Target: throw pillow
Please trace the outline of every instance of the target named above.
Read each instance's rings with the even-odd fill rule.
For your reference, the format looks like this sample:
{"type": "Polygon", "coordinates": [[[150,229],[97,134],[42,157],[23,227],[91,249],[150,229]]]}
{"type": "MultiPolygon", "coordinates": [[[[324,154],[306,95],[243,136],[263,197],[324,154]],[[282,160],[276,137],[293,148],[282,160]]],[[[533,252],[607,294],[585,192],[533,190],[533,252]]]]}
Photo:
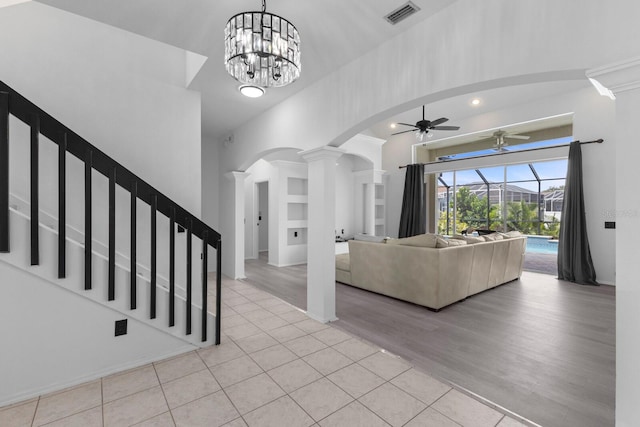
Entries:
{"type": "Polygon", "coordinates": [[[448,242],[449,247],[467,245],[467,242],[464,240],[453,239],[449,239],[448,242]]]}
{"type": "Polygon", "coordinates": [[[463,240],[468,244],[471,244],[485,242],[484,238],[479,236],[478,237],[470,236],[463,236],[463,240]]]}
{"type": "Polygon", "coordinates": [[[399,238],[397,244],[401,245],[410,246],[421,247],[436,248],[436,243],[437,236],[434,234],[422,234],[414,236],[400,239],[399,238]]]}
{"type": "Polygon", "coordinates": [[[515,237],[519,237],[523,235],[522,234],[520,231],[515,230],[511,231],[510,231],[504,234],[508,235],[511,238],[515,237]]]}
{"type": "Polygon", "coordinates": [[[495,240],[501,240],[505,238],[501,236],[500,233],[492,233],[482,236],[483,237],[484,237],[485,242],[492,242],[495,240]]]}
{"type": "MultiPolygon", "coordinates": [[[[445,248],[450,246],[449,244],[449,240],[444,238],[440,236],[437,236],[436,241],[436,248],[445,248]]],[[[454,241],[458,242],[458,240],[454,240],[454,241]]]]}

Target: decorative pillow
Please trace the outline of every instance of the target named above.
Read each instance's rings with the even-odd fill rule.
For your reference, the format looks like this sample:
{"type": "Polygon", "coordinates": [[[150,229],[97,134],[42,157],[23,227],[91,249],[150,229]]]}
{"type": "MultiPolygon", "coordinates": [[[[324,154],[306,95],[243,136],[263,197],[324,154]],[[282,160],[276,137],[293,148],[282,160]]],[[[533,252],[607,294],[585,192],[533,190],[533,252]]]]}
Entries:
{"type": "Polygon", "coordinates": [[[464,240],[453,239],[449,239],[448,242],[448,246],[451,247],[456,246],[460,246],[467,245],[467,242],[464,240]]]}
{"type": "Polygon", "coordinates": [[[452,236],[451,235],[450,239],[461,240],[465,240],[466,237],[468,237],[463,235],[457,234],[452,236]]]}
{"type": "Polygon", "coordinates": [[[486,241],[482,238],[484,237],[477,236],[479,237],[469,236],[453,236],[453,239],[465,241],[467,244],[471,244],[484,242],[486,241]]]}
{"type": "MultiPolygon", "coordinates": [[[[436,241],[436,248],[442,248],[449,247],[449,240],[444,238],[440,236],[437,236],[436,241]]],[[[454,240],[452,241],[459,242],[459,240],[458,240],[454,240]]]]}
{"type": "Polygon", "coordinates": [[[522,233],[520,231],[515,230],[505,233],[503,233],[509,236],[509,238],[518,237],[522,236],[522,233]]]}
{"type": "Polygon", "coordinates": [[[397,239],[390,244],[396,244],[408,246],[422,247],[435,248],[436,244],[437,235],[433,234],[422,234],[414,236],[405,238],[397,239]]]}
{"type": "Polygon", "coordinates": [[[450,238],[446,238],[442,236],[437,236],[436,241],[436,248],[442,248],[458,246],[467,245],[467,242],[464,240],[450,238]]]}
{"type": "Polygon", "coordinates": [[[481,236],[487,241],[491,241],[502,240],[505,238],[499,233],[495,232],[487,235],[481,236]]]}
{"type": "Polygon", "coordinates": [[[368,242],[383,243],[387,239],[384,237],[371,235],[361,234],[357,234],[354,236],[354,240],[366,241],[368,242]]]}

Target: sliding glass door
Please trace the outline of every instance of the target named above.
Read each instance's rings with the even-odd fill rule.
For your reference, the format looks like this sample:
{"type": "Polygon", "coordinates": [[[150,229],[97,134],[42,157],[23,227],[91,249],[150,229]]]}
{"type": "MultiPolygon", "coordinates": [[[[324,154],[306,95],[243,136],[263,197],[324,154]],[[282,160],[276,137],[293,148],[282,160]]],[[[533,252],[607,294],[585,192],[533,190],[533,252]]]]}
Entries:
{"type": "Polygon", "coordinates": [[[552,161],[520,164],[445,172],[438,174],[437,206],[439,206],[438,233],[448,235],[477,230],[505,231],[516,230],[529,235],[545,235],[557,238],[567,164],[566,160],[552,161]]]}

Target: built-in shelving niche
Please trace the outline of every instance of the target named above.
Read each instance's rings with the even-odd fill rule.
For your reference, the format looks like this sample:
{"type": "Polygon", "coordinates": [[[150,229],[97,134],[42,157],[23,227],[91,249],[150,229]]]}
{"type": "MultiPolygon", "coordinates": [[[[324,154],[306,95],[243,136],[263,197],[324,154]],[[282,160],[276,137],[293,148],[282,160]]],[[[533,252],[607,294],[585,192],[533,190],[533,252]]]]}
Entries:
{"type": "Polygon", "coordinates": [[[303,245],[307,243],[308,206],[308,180],[303,178],[288,177],[287,182],[287,245],[292,246],[299,245],[303,245]]]}

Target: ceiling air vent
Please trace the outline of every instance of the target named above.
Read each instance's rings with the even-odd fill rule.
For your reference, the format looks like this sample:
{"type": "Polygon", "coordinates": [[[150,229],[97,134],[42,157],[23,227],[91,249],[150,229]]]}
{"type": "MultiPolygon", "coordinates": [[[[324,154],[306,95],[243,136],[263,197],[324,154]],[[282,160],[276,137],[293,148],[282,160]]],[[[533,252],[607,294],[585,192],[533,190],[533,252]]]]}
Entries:
{"type": "Polygon", "coordinates": [[[394,25],[401,21],[420,10],[420,8],[414,4],[410,1],[385,16],[385,19],[389,22],[394,25]]]}

